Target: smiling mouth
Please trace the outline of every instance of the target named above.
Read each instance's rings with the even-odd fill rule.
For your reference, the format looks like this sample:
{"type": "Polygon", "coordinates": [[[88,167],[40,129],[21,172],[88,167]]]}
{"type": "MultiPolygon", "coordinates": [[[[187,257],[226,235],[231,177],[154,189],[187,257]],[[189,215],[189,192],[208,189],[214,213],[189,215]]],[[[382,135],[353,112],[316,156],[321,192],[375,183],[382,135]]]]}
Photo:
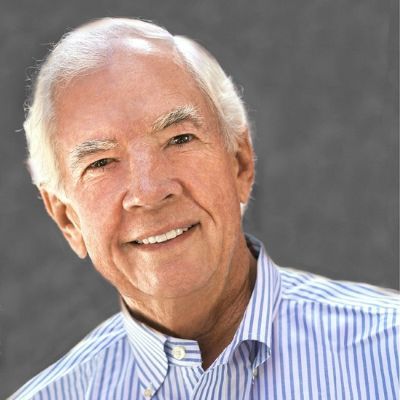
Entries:
{"type": "Polygon", "coordinates": [[[173,229],[165,233],[159,235],[151,236],[148,237],[141,240],[137,240],[133,241],[134,244],[143,245],[148,245],[166,242],[176,238],[176,237],[180,236],[195,226],[196,225],[190,225],[192,226],[181,228],[173,229]]]}

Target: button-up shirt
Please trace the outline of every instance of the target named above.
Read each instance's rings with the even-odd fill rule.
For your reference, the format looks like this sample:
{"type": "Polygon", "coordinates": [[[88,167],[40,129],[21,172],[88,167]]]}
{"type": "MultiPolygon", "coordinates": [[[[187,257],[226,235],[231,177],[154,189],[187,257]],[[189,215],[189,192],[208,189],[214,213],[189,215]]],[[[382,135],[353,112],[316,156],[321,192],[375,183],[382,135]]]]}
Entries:
{"type": "Polygon", "coordinates": [[[135,399],[202,400],[225,399],[229,400],[250,399],[350,399],[399,399],[399,296],[394,292],[377,288],[369,285],[334,281],[311,274],[291,269],[277,267],[266,254],[261,243],[252,238],[252,246],[258,254],[257,276],[253,292],[240,324],[231,342],[205,372],[202,366],[201,353],[197,341],[172,337],[158,332],[133,318],[126,309],[104,322],[65,356],[22,387],[11,399],[16,400],[43,399],[135,399]]]}

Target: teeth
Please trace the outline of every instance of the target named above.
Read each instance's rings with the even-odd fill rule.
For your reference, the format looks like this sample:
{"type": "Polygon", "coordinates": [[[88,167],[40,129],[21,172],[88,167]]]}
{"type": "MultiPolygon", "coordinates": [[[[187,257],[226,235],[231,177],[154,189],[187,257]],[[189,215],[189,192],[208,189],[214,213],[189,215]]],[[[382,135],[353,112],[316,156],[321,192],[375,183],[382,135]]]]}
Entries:
{"type": "Polygon", "coordinates": [[[176,237],[177,235],[176,231],[174,230],[167,232],[166,235],[167,239],[172,239],[176,237]]]}
{"type": "Polygon", "coordinates": [[[151,236],[142,240],[137,240],[136,243],[141,244],[148,244],[161,243],[174,238],[182,234],[191,228],[189,227],[185,228],[182,228],[174,229],[161,235],[151,236]]]}
{"type": "Polygon", "coordinates": [[[156,241],[159,243],[163,242],[167,240],[168,240],[165,234],[160,235],[156,236],[156,241]]]}

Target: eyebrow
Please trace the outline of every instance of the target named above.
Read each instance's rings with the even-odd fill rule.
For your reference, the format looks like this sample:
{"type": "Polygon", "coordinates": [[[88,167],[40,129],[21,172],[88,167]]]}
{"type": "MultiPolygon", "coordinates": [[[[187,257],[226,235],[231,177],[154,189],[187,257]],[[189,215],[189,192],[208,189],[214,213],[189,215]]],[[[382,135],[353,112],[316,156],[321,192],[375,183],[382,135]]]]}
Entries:
{"type": "Polygon", "coordinates": [[[201,125],[202,120],[198,112],[196,107],[192,105],[186,105],[182,106],[179,106],[164,114],[157,118],[152,127],[152,133],[158,132],[174,124],[185,121],[189,120],[197,127],[201,125]]]}
{"type": "Polygon", "coordinates": [[[74,170],[87,156],[94,154],[104,151],[110,150],[116,148],[117,144],[116,140],[112,139],[92,139],[94,140],[89,140],[82,143],[75,147],[70,153],[71,166],[74,170]]]}

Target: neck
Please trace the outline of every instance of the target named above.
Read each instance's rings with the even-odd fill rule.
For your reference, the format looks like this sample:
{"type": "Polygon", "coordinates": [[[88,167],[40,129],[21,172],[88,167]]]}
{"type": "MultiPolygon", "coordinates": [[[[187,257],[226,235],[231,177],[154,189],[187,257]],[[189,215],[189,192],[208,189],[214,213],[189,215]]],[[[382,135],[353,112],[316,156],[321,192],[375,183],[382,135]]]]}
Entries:
{"type": "Polygon", "coordinates": [[[202,356],[203,368],[207,369],[231,341],[239,325],[249,301],[253,289],[256,276],[256,261],[246,246],[245,255],[237,267],[232,268],[232,272],[227,278],[227,283],[217,294],[214,288],[208,288],[200,293],[195,293],[182,299],[164,299],[160,301],[149,299],[145,302],[139,302],[135,299],[123,297],[133,317],[143,322],[161,332],[171,336],[193,340],[198,342],[202,356]]]}

